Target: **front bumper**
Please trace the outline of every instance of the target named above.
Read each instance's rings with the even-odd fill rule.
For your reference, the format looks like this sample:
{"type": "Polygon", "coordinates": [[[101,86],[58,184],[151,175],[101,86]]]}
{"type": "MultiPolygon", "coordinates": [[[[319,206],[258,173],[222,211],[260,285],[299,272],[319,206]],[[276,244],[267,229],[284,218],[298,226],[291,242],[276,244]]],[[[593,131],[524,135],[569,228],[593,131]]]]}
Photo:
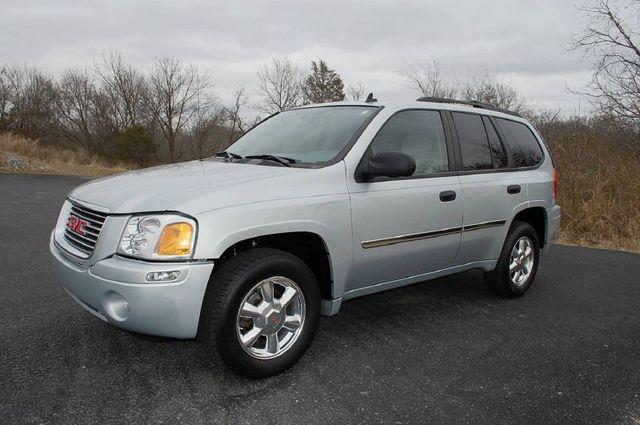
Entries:
{"type": "Polygon", "coordinates": [[[91,313],[105,321],[122,328],[141,333],[176,338],[194,338],[197,333],[199,318],[204,295],[213,267],[213,262],[199,263],[155,263],[132,260],[116,256],[103,259],[88,267],[76,263],[56,245],[53,233],[50,240],[50,250],[53,257],[53,264],[57,277],[74,300],[91,313]],[[154,271],[170,271],[179,269],[180,275],[177,281],[165,283],[149,283],[145,281],[147,273],[154,271]]]}

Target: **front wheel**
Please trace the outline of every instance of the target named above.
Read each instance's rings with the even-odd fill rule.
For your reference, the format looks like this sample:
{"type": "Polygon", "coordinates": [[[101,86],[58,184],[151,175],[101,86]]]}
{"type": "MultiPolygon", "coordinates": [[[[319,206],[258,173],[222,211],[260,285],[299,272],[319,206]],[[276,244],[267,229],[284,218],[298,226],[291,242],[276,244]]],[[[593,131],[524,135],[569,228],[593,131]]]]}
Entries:
{"type": "Polygon", "coordinates": [[[536,231],[530,224],[523,222],[515,222],[511,227],[502,250],[495,269],[490,272],[485,273],[485,280],[491,290],[500,295],[508,297],[518,297],[524,294],[532,285],[536,274],[539,260],[539,240],[536,231]]]}
{"type": "Polygon", "coordinates": [[[312,341],[318,321],[320,310],[320,292],[313,273],[300,259],[288,253],[274,249],[256,248],[242,253],[224,263],[213,275],[206,295],[202,315],[201,336],[212,355],[219,358],[234,372],[252,378],[262,378],[279,373],[291,366],[302,356],[312,341]]]}

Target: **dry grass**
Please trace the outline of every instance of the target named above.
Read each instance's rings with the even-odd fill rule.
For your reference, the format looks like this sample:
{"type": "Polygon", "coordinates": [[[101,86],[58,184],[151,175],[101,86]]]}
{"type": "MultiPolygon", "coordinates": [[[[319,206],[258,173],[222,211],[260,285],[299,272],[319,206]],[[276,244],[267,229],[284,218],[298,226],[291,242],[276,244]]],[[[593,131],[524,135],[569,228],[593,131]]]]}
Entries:
{"type": "Polygon", "coordinates": [[[43,146],[37,141],[8,133],[0,134],[0,172],[36,173],[45,174],[65,174],[95,177],[108,175],[126,171],[128,167],[122,164],[113,165],[96,157],[92,157],[82,152],[69,149],[61,149],[50,146],[43,146]]]}
{"type": "Polygon", "coordinates": [[[560,181],[559,203],[563,208],[562,227],[556,241],[563,243],[640,252],[640,180],[637,175],[640,168],[640,145],[634,141],[625,140],[625,135],[613,134],[607,130],[577,125],[570,130],[557,133],[554,138],[549,137],[554,158],[554,164],[559,173],[560,181]]]}
{"type": "MultiPolygon", "coordinates": [[[[561,123],[552,127],[541,129],[550,142],[556,168],[560,177],[560,187],[559,202],[563,208],[562,227],[555,241],[560,243],[640,252],[640,179],[638,175],[640,168],[640,144],[627,134],[613,131],[609,128],[578,121],[561,123]]],[[[36,141],[10,134],[0,134],[0,172],[16,172],[102,176],[125,171],[128,167],[121,164],[113,166],[104,161],[73,150],[42,146],[36,141]],[[2,153],[20,156],[29,165],[25,167],[8,167],[2,159],[2,153]]]]}

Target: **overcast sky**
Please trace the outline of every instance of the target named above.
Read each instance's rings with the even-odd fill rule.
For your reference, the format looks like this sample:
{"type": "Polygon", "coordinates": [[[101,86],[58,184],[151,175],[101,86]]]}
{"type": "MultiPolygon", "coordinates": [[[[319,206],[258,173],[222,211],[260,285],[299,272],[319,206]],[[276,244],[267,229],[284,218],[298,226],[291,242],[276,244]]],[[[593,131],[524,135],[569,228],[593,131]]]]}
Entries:
{"type": "Polygon", "coordinates": [[[489,74],[516,87],[533,106],[552,108],[560,105],[566,115],[578,112],[580,98],[568,92],[567,87],[580,88],[590,77],[590,64],[578,53],[565,51],[571,36],[585,25],[570,0],[438,0],[404,1],[385,0],[365,1],[341,0],[234,1],[68,0],[0,0],[0,63],[29,64],[56,75],[66,68],[90,66],[103,52],[120,51],[128,61],[136,65],[147,66],[158,56],[171,56],[197,65],[212,77],[221,100],[228,100],[235,87],[245,86],[250,93],[255,90],[256,72],[275,55],[284,55],[307,68],[312,59],[321,57],[344,78],[346,85],[360,83],[380,100],[414,99],[416,95],[397,73],[409,62],[428,62],[435,57],[447,72],[461,79],[471,74],[482,75],[489,74]]]}

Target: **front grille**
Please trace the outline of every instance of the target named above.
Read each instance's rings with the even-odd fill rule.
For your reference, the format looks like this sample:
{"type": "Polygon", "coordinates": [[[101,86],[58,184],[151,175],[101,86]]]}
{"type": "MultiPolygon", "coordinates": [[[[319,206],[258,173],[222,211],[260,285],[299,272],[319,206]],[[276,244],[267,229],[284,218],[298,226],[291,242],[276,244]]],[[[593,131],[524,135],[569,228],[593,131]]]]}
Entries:
{"type": "Polygon", "coordinates": [[[65,240],[76,249],[84,253],[89,257],[93,253],[107,214],[86,208],[86,207],[73,203],[70,210],[65,227],[64,236],[65,240]],[[79,219],[81,224],[77,225],[79,219]]]}

